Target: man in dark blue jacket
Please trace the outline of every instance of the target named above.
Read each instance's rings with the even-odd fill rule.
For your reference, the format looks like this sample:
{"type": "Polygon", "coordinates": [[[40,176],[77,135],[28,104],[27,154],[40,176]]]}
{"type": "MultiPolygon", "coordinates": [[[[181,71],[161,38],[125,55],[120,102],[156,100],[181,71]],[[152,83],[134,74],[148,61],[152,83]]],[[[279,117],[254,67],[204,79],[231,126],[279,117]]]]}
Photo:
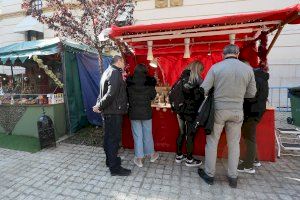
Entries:
{"type": "Polygon", "coordinates": [[[131,174],[131,171],[122,167],[121,166],[121,159],[117,156],[120,142],[121,138],[122,124],[123,115],[127,113],[128,102],[127,101],[126,84],[122,76],[122,72],[125,66],[123,58],[120,56],[115,56],[112,61],[112,65],[103,73],[100,83],[100,93],[96,104],[93,108],[93,111],[102,114],[104,127],[104,150],[106,154],[106,163],[110,170],[112,176],[127,176],[131,174]]]}

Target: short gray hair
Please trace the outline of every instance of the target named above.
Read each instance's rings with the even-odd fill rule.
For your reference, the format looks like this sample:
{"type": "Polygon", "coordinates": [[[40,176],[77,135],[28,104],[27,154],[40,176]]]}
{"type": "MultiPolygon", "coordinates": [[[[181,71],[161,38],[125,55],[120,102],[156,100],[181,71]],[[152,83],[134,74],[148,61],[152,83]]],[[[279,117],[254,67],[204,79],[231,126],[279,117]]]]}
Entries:
{"type": "Polygon", "coordinates": [[[119,60],[123,59],[123,57],[119,55],[115,55],[113,58],[111,63],[114,64],[118,62],[119,60]]]}
{"type": "Polygon", "coordinates": [[[240,53],[239,48],[238,46],[233,44],[228,44],[230,45],[225,46],[223,50],[223,54],[225,55],[232,54],[238,54],[240,53]]]}

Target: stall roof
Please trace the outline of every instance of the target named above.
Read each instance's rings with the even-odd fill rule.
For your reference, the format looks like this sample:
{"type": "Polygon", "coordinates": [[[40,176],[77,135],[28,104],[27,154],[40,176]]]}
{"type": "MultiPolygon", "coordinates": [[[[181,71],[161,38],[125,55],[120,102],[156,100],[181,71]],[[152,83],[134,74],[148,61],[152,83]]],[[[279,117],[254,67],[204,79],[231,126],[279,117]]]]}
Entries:
{"type": "Polygon", "coordinates": [[[276,10],[261,12],[239,14],[212,18],[165,23],[144,25],[136,25],[121,27],[117,27],[113,26],[110,33],[110,37],[123,43],[129,47],[128,49],[132,51],[135,55],[151,55],[151,51],[156,55],[175,53],[183,53],[189,45],[191,52],[195,53],[220,52],[227,43],[235,43],[239,46],[244,47],[259,39],[262,35],[262,32],[269,34],[277,29],[277,32],[267,51],[270,51],[285,24],[300,24],[300,3],[292,6],[276,10]]]}
{"type": "Polygon", "coordinates": [[[241,24],[258,22],[277,21],[286,22],[289,24],[299,24],[300,22],[299,11],[300,13],[300,3],[292,6],[281,9],[269,11],[249,13],[233,15],[212,18],[204,19],[193,20],[173,22],[169,23],[164,23],[144,25],[135,25],[131,26],[117,27],[113,26],[112,31],[110,35],[112,38],[116,38],[127,35],[136,34],[156,32],[160,32],[174,30],[179,30],[192,28],[212,26],[219,26],[241,24]]]}
{"type": "Polygon", "coordinates": [[[33,41],[29,41],[12,44],[4,47],[0,48],[0,64],[5,64],[7,60],[10,60],[13,65],[17,58],[18,59],[23,63],[27,59],[34,55],[39,55],[41,56],[46,55],[50,55],[55,54],[60,52],[60,45],[64,45],[63,46],[66,50],[77,51],[86,51],[92,53],[96,53],[98,52],[94,49],[93,49],[88,46],[76,43],[72,41],[65,41],[61,40],[58,38],[54,38],[50,39],[46,39],[33,41]]]}

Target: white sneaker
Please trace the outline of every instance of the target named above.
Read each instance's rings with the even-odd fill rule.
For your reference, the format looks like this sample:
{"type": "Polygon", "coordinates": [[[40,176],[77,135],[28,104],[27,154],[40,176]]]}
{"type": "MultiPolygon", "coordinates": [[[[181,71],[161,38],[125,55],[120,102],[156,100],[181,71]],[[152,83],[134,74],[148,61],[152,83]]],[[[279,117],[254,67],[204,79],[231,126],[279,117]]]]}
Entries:
{"type": "Polygon", "coordinates": [[[238,169],[238,172],[247,173],[251,174],[255,174],[255,169],[251,168],[247,169],[249,168],[244,168],[242,169],[238,169]]]}
{"type": "Polygon", "coordinates": [[[133,162],[134,160],[134,165],[135,163],[138,167],[142,168],[143,166],[143,164],[141,160],[135,157],[134,156],[133,162]]]}
{"type": "Polygon", "coordinates": [[[237,171],[240,172],[244,173],[255,174],[255,169],[253,168],[246,168],[243,163],[239,165],[238,166],[237,171]]]}
{"type": "Polygon", "coordinates": [[[188,167],[196,167],[201,165],[202,163],[202,161],[194,158],[190,159],[192,160],[186,159],[185,165],[188,167]]]}
{"type": "Polygon", "coordinates": [[[152,156],[151,154],[150,162],[152,162],[152,163],[156,161],[159,157],[159,155],[156,151],[152,156]]]}
{"type": "Polygon", "coordinates": [[[253,164],[253,166],[258,167],[262,166],[260,162],[257,160],[255,160],[253,164]]]}
{"type": "Polygon", "coordinates": [[[175,159],[176,163],[181,163],[181,162],[186,160],[186,156],[182,154],[183,155],[178,156],[180,155],[176,155],[175,159]]]}

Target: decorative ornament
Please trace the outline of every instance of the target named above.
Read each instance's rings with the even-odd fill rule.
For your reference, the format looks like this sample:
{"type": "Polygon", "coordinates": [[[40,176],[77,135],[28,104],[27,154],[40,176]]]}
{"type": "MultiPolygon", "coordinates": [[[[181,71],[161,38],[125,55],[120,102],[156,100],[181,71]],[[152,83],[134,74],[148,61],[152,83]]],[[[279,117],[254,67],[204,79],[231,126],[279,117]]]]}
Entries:
{"type": "Polygon", "coordinates": [[[61,82],[52,71],[48,69],[48,66],[43,64],[43,60],[38,58],[39,57],[35,55],[32,57],[35,62],[37,63],[40,68],[44,70],[46,74],[50,77],[59,88],[63,88],[64,85],[61,82]]]}
{"type": "Polygon", "coordinates": [[[190,58],[190,38],[186,38],[185,37],[184,42],[185,49],[183,58],[190,58]]]}
{"type": "Polygon", "coordinates": [[[260,59],[260,61],[259,66],[265,71],[269,71],[268,67],[267,54],[268,49],[267,51],[268,36],[267,32],[265,32],[263,31],[260,36],[259,38],[260,40],[260,44],[258,48],[258,55],[260,59]]]}

